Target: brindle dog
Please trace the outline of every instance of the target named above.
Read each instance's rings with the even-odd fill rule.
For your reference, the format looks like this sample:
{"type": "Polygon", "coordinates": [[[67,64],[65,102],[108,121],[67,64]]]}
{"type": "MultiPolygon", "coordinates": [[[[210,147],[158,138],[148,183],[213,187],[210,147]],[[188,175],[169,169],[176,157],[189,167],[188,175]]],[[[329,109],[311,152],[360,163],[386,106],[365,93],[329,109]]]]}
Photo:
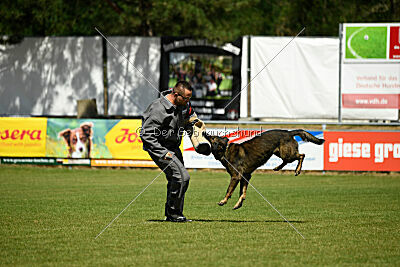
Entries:
{"type": "Polygon", "coordinates": [[[295,176],[300,174],[303,161],[306,154],[299,154],[298,148],[298,144],[293,137],[298,135],[304,141],[308,141],[322,146],[325,140],[317,138],[302,129],[289,131],[285,130],[271,130],[264,132],[260,135],[240,144],[232,143],[228,144],[228,138],[224,137],[212,136],[205,133],[203,134],[211,144],[211,151],[215,158],[221,162],[231,176],[231,180],[227,190],[226,196],[218,204],[221,206],[225,205],[240,181],[240,197],[233,209],[237,209],[241,207],[246,197],[248,182],[251,178],[252,172],[267,162],[273,154],[279,157],[284,161],[280,165],[274,168],[274,172],[280,170],[288,163],[298,160],[298,164],[295,170],[295,176]]]}

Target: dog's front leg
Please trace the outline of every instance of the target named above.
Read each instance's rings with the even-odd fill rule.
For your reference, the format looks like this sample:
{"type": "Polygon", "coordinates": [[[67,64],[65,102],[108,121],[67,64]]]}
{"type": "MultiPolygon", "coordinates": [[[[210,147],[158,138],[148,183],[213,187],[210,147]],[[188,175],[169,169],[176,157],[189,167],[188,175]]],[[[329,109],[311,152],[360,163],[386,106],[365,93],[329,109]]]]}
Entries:
{"type": "Polygon", "coordinates": [[[286,160],[282,160],[284,161],[278,166],[273,169],[274,171],[278,171],[282,169],[288,162],[286,160]]]}
{"type": "Polygon", "coordinates": [[[230,184],[229,184],[225,198],[221,200],[218,204],[218,205],[222,206],[226,204],[228,201],[228,200],[232,195],[240,179],[236,176],[232,176],[231,179],[230,184]]]}
{"type": "MultiPolygon", "coordinates": [[[[241,194],[238,201],[234,207],[233,209],[235,210],[240,208],[242,206],[243,202],[246,198],[246,194],[248,185],[248,182],[243,179],[240,182],[241,190],[241,194]]],[[[247,178],[248,180],[250,179],[248,178],[247,178]]]]}

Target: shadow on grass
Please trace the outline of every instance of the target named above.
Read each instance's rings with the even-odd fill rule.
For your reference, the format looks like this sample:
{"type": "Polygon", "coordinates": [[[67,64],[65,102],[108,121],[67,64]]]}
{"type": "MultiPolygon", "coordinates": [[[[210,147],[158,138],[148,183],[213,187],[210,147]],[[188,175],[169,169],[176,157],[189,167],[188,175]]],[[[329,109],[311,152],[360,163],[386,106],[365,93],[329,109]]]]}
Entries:
{"type": "MultiPolygon", "coordinates": [[[[237,220],[219,219],[215,219],[217,220],[211,219],[191,219],[192,222],[220,222],[239,223],[260,223],[264,222],[269,223],[288,223],[284,220],[265,220],[267,221],[259,220],[237,220]]],[[[168,222],[164,220],[153,219],[147,221],[150,222],[168,222]]],[[[292,221],[288,221],[291,223],[306,223],[303,221],[294,220],[292,221]]]]}

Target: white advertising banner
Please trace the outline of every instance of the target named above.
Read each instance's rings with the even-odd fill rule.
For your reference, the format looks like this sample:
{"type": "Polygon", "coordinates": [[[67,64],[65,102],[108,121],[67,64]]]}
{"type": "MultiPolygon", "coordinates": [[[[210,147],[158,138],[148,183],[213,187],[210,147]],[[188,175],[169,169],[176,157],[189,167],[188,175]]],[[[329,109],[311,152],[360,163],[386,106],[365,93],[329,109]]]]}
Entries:
{"type": "Polygon", "coordinates": [[[396,120],[399,118],[400,98],[400,23],[393,24],[389,23],[381,23],[369,24],[343,24],[342,54],[341,75],[342,118],[347,119],[383,119],[396,120]]]}
{"type": "Polygon", "coordinates": [[[0,114],[5,115],[72,116],[77,115],[77,100],[95,98],[99,114],[103,113],[103,65],[102,54],[102,42],[101,37],[48,37],[40,38],[26,37],[19,44],[7,45],[0,45],[0,114]]]}
{"type": "Polygon", "coordinates": [[[161,39],[158,37],[109,37],[109,41],[114,44],[115,48],[107,43],[107,69],[108,91],[109,103],[108,114],[111,115],[137,116],[142,114],[150,103],[159,96],[160,63],[161,53],[161,39]]]}
{"type": "MultiPolygon", "coordinates": [[[[183,156],[186,168],[207,168],[224,169],[223,165],[218,161],[214,157],[212,154],[207,156],[196,153],[189,138],[186,134],[183,140],[183,156]]],[[[302,141],[298,136],[294,137],[299,144],[299,152],[305,154],[306,156],[303,162],[302,170],[323,170],[323,160],[324,146],[302,141]]],[[[267,130],[261,128],[259,129],[250,130],[228,129],[207,129],[207,132],[212,135],[225,136],[229,138],[229,142],[240,143],[247,141],[265,131],[267,130]]],[[[268,160],[269,161],[258,169],[272,169],[281,164],[282,160],[274,155],[268,160]]],[[[298,161],[286,165],[282,170],[293,170],[296,168],[298,161]]],[[[319,138],[323,138],[323,131],[307,131],[319,138]]]]}
{"type": "Polygon", "coordinates": [[[400,91],[400,64],[392,64],[375,63],[371,64],[343,64],[342,69],[342,118],[351,119],[389,119],[394,120],[398,119],[398,115],[400,91]]]}
{"type": "Polygon", "coordinates": [[[339,38],[309,38],[299,37],[294,39],[290,37],[251,37],[251,79],[255,79],[251,83],[251,117],[302,119],[334,119],[338,117],[339,95],[338,91],[339,83],[339,38]]]}

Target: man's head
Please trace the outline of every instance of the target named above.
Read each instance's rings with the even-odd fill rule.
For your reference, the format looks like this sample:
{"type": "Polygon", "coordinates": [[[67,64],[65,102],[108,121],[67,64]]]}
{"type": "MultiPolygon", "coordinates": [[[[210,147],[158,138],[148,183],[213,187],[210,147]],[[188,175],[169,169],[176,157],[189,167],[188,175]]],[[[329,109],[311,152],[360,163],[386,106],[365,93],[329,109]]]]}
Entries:
{"type": "Polygon", "coordinates": [[[174,104],[178,106],[186,106],[192,96],[192,93],[193,89],[189,83],[185,81],[178,81],[176,85],[174,87],[171,94],[173,97],[174,104]]]}

